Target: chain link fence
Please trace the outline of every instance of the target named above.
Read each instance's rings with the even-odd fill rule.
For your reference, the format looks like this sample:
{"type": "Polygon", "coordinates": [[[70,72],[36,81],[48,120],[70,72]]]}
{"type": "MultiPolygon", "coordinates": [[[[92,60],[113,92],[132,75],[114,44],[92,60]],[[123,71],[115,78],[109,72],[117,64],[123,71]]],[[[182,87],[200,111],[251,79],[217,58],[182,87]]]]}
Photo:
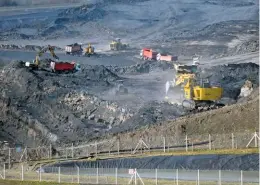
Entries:
{"type": "Polygon", "coordinates": [[[55,148],[50,145],[48,146],[43,146],[35,148],[6,148],[0,151],[0,155],[5,156],[4,160],[10,169],[12,163],[17,162],[23,162],[33,160],[43,160],[57,158],[61,159],[89,157],[108,157],[122,155],[124,154],[133,155],[139,154],[145,152],[157,152],[161,153],[186,152],[205,150],[234,149],[243,149],[249,147],[257,147],[259,144],[259,138],[258,133],[243,132],[245,133],[216,134],[193,135],[169,136],[157,136],[151,137],[147,136],[140,138],[134,137],[123,140],[113,139],[100,141],[73,146],[73,142],[70,146],[57,147],[55,148]]]}
{"type": "Polygon", "coordinates": [[[2,179],[18,180],[23,181],[33,181],[46,182],[65,183],[88,184],[137,184],[162,185],[173,184],[180,185],[184,184],[195,185],[203,184],[212,185],[233,185],[237,184],[244,185],[253,185],[259,184],[259,172],[255,171],[218,171],[210,170],[212,171],[194,170],[168,169],[128,169],[106,168],[82,168],[77,166],[71,167],[41,167],[35,172],[30,171],[21,165],[20,167],[15,170],[9,170],[2,168],[0,175],[2,179]]]}
{"type": "Polygon", "coordinates": [[[208,150],[231,149],[235,150],[238,149],[243,149],[249,147],[257,147],[259,143],[259,136],[255,133],[243,132],[245,133],[216,134],[193,135],[191,136],[187,135],[177,136],[161,136],[147,137],[138,138],[134,137],[131,139],[120,140],[114,139],[97,142],[85,145],[81,145],[76,147],[72,145],[67,147],[58,149],[59,151],[59,157],[66,158],[84,157],[89,156],[96,157],[116,155],[129,154],[133,155],[138,153],[149,152],[161,152],[165,153],[169,152],[182,151],[186,152],[202,150],[208,150]]]}

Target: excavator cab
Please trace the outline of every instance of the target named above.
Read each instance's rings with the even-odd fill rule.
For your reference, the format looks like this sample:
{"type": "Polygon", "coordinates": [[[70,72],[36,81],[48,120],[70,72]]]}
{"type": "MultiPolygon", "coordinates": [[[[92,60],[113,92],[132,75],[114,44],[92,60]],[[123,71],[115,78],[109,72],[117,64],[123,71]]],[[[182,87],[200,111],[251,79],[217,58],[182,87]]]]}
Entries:
{"type": "Polygon", "coordinates": [[[184,86],[184,95],[185,99],[182,104],[185,107],[190,109],[194,109],[200,106],[207,107],[216,105],[215,101],[216,102],[222,98],[223,93],[223,89],[222,87],[212,86],[211,85],[208,79],[197,79],[193,78],[195,79],[188,79],[187,83],[184,86]]]}

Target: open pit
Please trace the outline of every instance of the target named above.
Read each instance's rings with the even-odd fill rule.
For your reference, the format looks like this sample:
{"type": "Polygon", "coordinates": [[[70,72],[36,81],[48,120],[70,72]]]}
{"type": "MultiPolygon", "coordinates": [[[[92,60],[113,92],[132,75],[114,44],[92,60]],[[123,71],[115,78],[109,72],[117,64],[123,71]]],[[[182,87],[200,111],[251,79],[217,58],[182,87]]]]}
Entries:
{"type": "MultiPolygon", "coordinates": [[[[190,135],[217,134],[248,131],[253,132],[258,128],[259,112],[259,38],[258,34],[259,24],[258,19],[259,3],[251,0],[212,0],[208,1],[196,0],[185,1],[167,0],[92,0],[85,4],[63,4],[50,8],[45,4],[28,8],[22,6],[0,7],[0,126],[0,148],[6,148],[19,144],[24,147],[47,146],[51,144],[54,148],[71,145],[116,138],[127,146],[143,137],[153,137],[165,134],[182,137],[186,134],[190,135]],[[184,93],[175,91],[172,95],[176,101],[171,103],[165,101],[165,83],[173,78],[174,72],[172,63],[153,61],[142,61],[139,56],[140,50],[145,47],[153,49],[162,53],[168,53],[178,57],[181,64],[191,65],[192,61],[191,57],[195,54],[201,55],[200,64],[202,75],[210,79],[211,83],[221,85],[224,89],[223,101],[227,104],[222,108],[209,111],[196,112],[188,111],[181,106],[179,100],[184,93]],[[54,46],[56,54],[60,57],[60,61],[74,61],[81,65],[81,70],[75,73],[65,74],[53,73],[49,70],[29,70],[18,65],[20,61],[33,61],[38,51],[49,44],[54,46]],[[65,55],[64,46],[78,42],[85,47],[90,43],[95,47],[97,55],[92,57],[84,57],[65,55]],[[114,39],[119,37],[130,46],[128,50],[118,52],[109,50],[109,43],[114,39]],[[251,84],[252,88],[245,87],[245,82],[251,84]]],[[[50,54],[44,54],[40,61],[48,66],[50,54]]],[[[242,138],[241,142],[246,143],[249,138],[242,138]]],[[[154,146],[162,144],[155,141],[154,146]]],[[[223,147],[230,146],[223,142],[223,147]]],[[[44,3],[40,0],[36,4],[44,3]]],[[[79,3],[84,1],[75,1],[79,3]]]]}

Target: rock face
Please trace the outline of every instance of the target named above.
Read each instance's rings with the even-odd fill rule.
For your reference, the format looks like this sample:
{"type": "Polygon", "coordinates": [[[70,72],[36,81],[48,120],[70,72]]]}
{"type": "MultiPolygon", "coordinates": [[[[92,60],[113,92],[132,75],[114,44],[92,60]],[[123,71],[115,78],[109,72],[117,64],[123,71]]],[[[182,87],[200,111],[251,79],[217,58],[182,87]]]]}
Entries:
{"type": "Polygon", "coordinates": [[[233,99],[237,99],[240,93],[241,88],[247,80],[250,80],[255,86],[259,86],[259,65],[258,65],[254,63],[243,63],[239,64],[232,64],[217,66],[207,68],[202,71],[202,75],[204,75],[204,77],[208,77],[211,83],[216,83],[221,85],[224,89],[224,97],[232,98],[233,99]]]}
{"type": "Polygon", "coordinates": [[[244,85],[243,87],[242,85],[241,91],[239,97],[248,97],[253,91],[253,85],[251,81],[247,80],[244,85]]]}
{"type": "MultiPolygon", "coordinates": [[[[95,135],[101,131],[105,131],[108,127],[107,122],[116,123],[102,118],[98,119],[91,118],[91,120],[87,120],[88,116],[95,114],[93,110],[100,106],[106,108],[106,103],[91,95],[87,98],[84,94],[74,95],[68,93],[84,88],[101,90],[104,88],[108,88],[113,86],[112,82],[119,78],[119,77],[102,66],[82,66],[82,70],[76,74],[57,74],[46,71],[31,71],[24,68],[20,68],[17,63],[11,63],[1,70],[0,78],[1,82],[1,89],[0,104],[2,109],[0,123],[2,123],[4,131],[10,141],[17,140],[29,146],[39,143],[51,142],[53,144],[71,140],[77,140],[87,135],[95,135]],[[31,136],[27,134],[27,130],[34,130],[37,136],[35,142],[31,136]],[[85,101],[90,105],[84,109],[85,104],[79,104],[85,101]],[[100,124],[95,125],[96,121],[100,124]],[[14,127],[18,128],[13,131],[14,127]],[[80,135],[75,134],[80,132],[80,135]],[[96,130],[96,132],[91,131],[96,130]]],[[[94,118],[100,118],[96,114],[94,118]]],[[[108,116],[113,118],[113,115],[108,116]]]]}

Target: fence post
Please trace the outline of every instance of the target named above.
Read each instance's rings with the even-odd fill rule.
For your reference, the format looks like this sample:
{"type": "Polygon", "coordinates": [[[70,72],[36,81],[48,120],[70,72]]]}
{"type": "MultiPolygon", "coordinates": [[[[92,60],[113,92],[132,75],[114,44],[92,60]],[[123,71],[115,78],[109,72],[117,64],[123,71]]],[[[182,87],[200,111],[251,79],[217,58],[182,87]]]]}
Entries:
{"type": "Polygon", "coordinates": [[[41,170],[42,168],[40,164],[39,173],[39,180],[41,183],[42,179],[41,174],[41,170]]]}
{"type": "Polygon", "coordinates": [[[257,132],[255,132],[255,139],[254,137],[255,141],[255,146],[256,148],[258,144],[257,139],[258,138],[257,135],[258,137],[257,132]]]}
{"type": "Polygon", "coordinates": [[[96,179],[96,184],[99,184],[99,170],[97,166],[96,179]]]}
{"type": "Polygon", "coordinates": [[[134,173],[135,171],[135,185],[137,185],[137,171],[135,167],[134,171],[135,169],[134,173]]]}
{"type": "Polygon", "coordinates": [[[158,175],[157,172],[157,167],[155,170],[155,175],[156,185],[158,185],[158,181],[157,176],[158,175]]]}
{"type": "Polygon", "coordinates": [[[24,170],[23,165],[22,163],[21,170],[21,180],[24,181],[24,170]]]}
{"type": "Polygon", "coordinates": [[[97,147],[97,142],[95,140],[95,155],[97,159],[97,151],[98,145],[97,147]]]}
{"type": "Polygon", "coordinates": [[[4,181],[6,177],[5,173],[6,174],[5,164],[4,163],[3,175],[4,181]]]}
{"type": "Polygon", "coordinates": [[[28,160],[28,149],[26,145],[26,150],[25,155],[26,163],[28,160]]]}
{"type": "Polygon", "coordinates": [[[179,173],[177,168],[176,173],[176,184],[178,185],[179,183],[179,178],[178,180],[179,176],[179,173]]]}
{"type": "Polygon", "coordinates": [[[118,178],[117,180],[118,176],[118,169],[116,167],[115,172],[115,180],[116,180],[115,184],[117,185],[118,183],[118,178]]]}
{"type": "Polygon", "coordinates": [[[198,175],[197,180],[198,181],[197,185],[200,185],[200,172],[198,168],[198,172],[197,177],[198,175]]]}
{"type": "Polygon", "coordinates": [[[62,182],[61,181],[60,166],[59,168],[58,166],[58,183],[62,182]]]}
{"type": "Polygon", "coordinates": [[[72,148],[71,146],[72,154],[72,158],[74,158],[74,146],[72,142],[72,148]]]}
{"type": "Polygon", "coordinates": [[[221,183],[222,180],[221,179],[221,170],[219,170],[219,185],[221,185],[222,181],[221,183]]]}
{"type": "Polygon", "coordinates": [[[231,136],[232,142],[232,149],[234,149],[234,134],[232,132],[231,136]]]}
{"type": "Polygon", "coordinates": [[[9,147],[8,156],[8,168],[11,169],[11,149],[9,147]]]}
{"type": "Polygon", "coordinates": [[[241,169],[241,185],[243,185],[243,171],[241,169]]]}
{"type": "Polygon", "coordinates": [[[77,165],[77,181],[79,185],[80,182],[80,169],[77,165]]]}
{"type": "Polygon", "coordinates": [[[210,151],[212,147],[211,146],[211,135],[209,133],[209,149],[210,151]]]}
{"type": "Polygon", "coordinates": [[[163,141],[164,149],[164,154],[166,151],[166,145],[165,147],[166,143],[165,137],[163,137],[163,141]]]}
{"type": "Polygon", "coordinates": [[[120,154],[120,147],[119,138],[117,141],[117,145],[118,155],[120,154]]]}
{"type": "Polygon", "coordinates": [[[50,143],[49,150],[49,159],[53,158],[52,157],[52,145],[50,143]]]}
{"type": "Polygon", "coordinates": [[[186,134],[185,142],[186,148],[186,153],[188,150],[188,138],[186,134]]]}

